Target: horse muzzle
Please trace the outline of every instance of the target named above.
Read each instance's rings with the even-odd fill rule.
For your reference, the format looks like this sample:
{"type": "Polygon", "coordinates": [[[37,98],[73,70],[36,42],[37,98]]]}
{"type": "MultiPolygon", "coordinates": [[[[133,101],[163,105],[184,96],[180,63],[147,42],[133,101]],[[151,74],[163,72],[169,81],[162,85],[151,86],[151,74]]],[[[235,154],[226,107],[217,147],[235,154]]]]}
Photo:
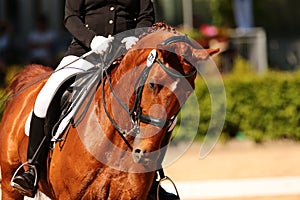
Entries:
{"type": "Polygon", "coordinates": [[[135,148],[134,150],[133,148],[132,156],[135,163],[141,164],[145,166],[149,166],[155,164],[159,155],[159,151],[149,152],[146,151],[146,150],[139,148],[135,148]]]}

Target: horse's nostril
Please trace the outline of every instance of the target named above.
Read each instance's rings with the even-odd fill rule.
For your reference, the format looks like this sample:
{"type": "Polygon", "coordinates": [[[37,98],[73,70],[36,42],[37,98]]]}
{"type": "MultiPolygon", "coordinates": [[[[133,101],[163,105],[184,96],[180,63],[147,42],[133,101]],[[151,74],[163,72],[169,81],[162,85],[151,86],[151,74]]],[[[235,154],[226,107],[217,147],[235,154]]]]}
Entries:
{"type": "Polygon", "coordinates": [[[141,154],[141,150],[139,149],[135,149],[134,152],[135,153],[139,154],[140,152],[141,154]]]}
{"type": "Polygon", "coordinates": [[[143,153],[141,149],[135,149],[133,152],[133,156],[134,162],[139,163],[141,160],[143,156],[143,153]]]}

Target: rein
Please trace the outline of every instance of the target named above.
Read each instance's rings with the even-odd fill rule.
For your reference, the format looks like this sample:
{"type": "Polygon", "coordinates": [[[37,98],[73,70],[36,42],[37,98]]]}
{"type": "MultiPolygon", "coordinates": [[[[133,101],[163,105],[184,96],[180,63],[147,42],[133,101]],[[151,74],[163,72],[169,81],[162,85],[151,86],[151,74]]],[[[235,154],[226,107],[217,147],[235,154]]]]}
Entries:
{"type": "MultiPolygon", "coordinates": [[[[131,110],[125,104],[118,96],[114,90],[110,79],[107,70],[103,70],[102,75],[103,82],[102,87],[102,96],[104,109],[107,116],[115,128],[130,150],[133,150],[133,148],[130,144],[126,138],[126,136],[130,135],[135,136],[140,133],[140,128],[139,123],[141,122],[155,126],[161,128],[161,129],[168,128],[173,124],[176,117],[176,115],[171,117],[170,119],[166,119],[158,118],[150,116],[143,114],[140,106],[142,97],[143,90],[147,79],[154,63],[158,63],[161,68],[170,76],[176,78],[187,78],[191,77],[196,74],[196,69],[191,72],[187,74],[181,74],[174,70],[168,69],[166,65],[159,59],[157,57],[157,52],[154,48],[149,54],[147,59],[147,63],[141,74],[137,80],[135,84],[135,91],[136,97],[133,106],[131,110]],[[131,118],[133,126],[129,131],[122,129],[115,121],[110,114],[107,109],[107,104],[105,98],[104,86],[107,80],[110,90],[117,101],[121,106],[127,113],[131,118]],[[106,78],[104,81],[104,76],[106,78]]],[[[174,36],[169,38],[160,44],[165,45],[177,42],[184,42],[192,45],[191,41],[190,41],[186,35],[184,36],[174,36]]]]}

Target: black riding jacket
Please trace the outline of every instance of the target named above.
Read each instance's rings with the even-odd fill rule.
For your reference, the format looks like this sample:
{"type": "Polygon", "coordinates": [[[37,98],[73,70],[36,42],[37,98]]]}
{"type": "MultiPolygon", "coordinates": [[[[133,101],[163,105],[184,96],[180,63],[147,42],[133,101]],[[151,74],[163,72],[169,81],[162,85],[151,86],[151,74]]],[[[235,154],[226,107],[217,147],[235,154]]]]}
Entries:
{"type": "Polygon", "coordinates": [[[65,13],[64,24],[68,31],[72,34],[73,38],[66,55],[73,55],[80,56],[90,50],[90,44],[93,38],[97,35],[101,35],[107,37],[130,29],[151,26],[154,22],[154,10],[152,0],[66,0],[65,5],[65,13]]]}

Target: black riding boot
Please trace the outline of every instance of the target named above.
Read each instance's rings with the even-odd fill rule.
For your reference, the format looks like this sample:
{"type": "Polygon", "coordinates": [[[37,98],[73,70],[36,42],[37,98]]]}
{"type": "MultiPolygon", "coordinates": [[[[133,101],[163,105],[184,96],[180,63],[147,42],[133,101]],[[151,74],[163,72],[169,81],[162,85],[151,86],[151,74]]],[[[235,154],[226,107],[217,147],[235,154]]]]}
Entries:
{"type": "Polygon", "coordinates": [[[39,174],[41,162],[41,158],[40,154],[42,149],[43,149],[45,137],[44,128],[45,120],[46,119],[37,117],[33,112],[32,115],[30,126],[30,131],[28,145],[27,155],[28,167],[29,167],[27,171],[26,171],[21,175],[15,176],[11,183],[11,186],[15,188],[24,195],[31,197],[34,197],[37,189],[37,185],[39,178],[39,174]]]}

